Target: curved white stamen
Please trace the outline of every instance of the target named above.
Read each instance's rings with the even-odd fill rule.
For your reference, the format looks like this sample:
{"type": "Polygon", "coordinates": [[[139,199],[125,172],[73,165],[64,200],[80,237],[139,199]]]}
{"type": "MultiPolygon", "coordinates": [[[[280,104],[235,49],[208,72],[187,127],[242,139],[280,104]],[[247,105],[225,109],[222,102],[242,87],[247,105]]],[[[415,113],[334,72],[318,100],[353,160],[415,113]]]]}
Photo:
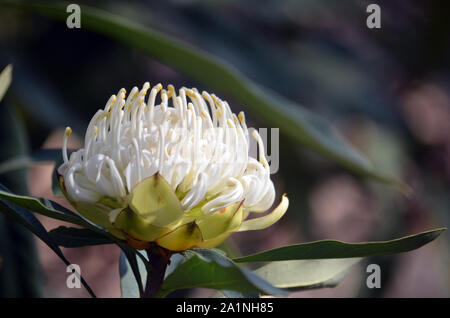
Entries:
{"type": "Polygon", "coordinates": [[[206,193],[206,175],[203,173],[201,173],[198,178],[197,182],[183,199],[181,202],[182,207],[186,210],[190,210],[191,209],[201,201],[206,193]]]}
{"type": "Polygon", "coordinates": [[[223,194],[205,204],[202,208],[202,211],[207,214],[218,210],[225,207],[229,206],[234,203],[241,201],[243,193],[243,188],[241,182],[234,178],[230,178],[228,181],[228,189],[222,192],[223,194]]]}
{"type": "Polygon", "coordinates": [[[203,91],[201,95],[196,89],[181,88],[178,92],[170,85],[165,89],[159,84],[151,88],[146,104],[145,97],[150,85],[146,82],[141,89],[134,87],[129,94],[123,89],[109,99],[104,108],[96,112],[88,126],[85,137],[85,148],[73,153],[69,159],[67,153],[67,140],[71,132],[70,127],[66,129],[62,150],[64,162],[58,169],[66,181],[69,196],[75,201],[97,202],[101,197],[108,196],[126,204],[128,195],[136,184],[142,180],[158,173],[167,180],[173,190],[180,196],[183,209],[187,211],[201,204],[202,213],[211,213],[242,200],[245,213],[266,211],[273,203],[275,196],[274,186],[270,178],[270,169],[265,155],[263,141],[256,131],[252,134],[258,144],[259,154],[256,159],[249,155],[249,134],[243,113],[233,114],[228,103],[215,95],[203,91]],[[155,105],[159,93],[160,103],[155,105]]]}
{"type": "Polygon", "coordinates": [[[68,161],[67,147],[67,143],[68,139],[72,132],[72,129],[69,127],[67,127],[65,131],[63,142],[62,153],[63,158],[64,162],[64,163],[68,163],[69,159],[68,161]]]}

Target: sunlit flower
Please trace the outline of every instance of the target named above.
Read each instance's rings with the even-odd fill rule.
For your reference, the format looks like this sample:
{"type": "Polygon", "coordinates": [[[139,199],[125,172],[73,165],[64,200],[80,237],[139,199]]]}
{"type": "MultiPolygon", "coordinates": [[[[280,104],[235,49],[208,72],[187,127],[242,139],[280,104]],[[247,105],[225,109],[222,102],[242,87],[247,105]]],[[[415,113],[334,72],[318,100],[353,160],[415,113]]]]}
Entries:
{"type": "Polygon", "coordinates": [[[201,94],[195,89],[181,88],[177,94],[173,86],[169,85],[167,91],[159,84],[152,88],[146,103],[144,98],[151,85],[145,83],[142,89],[133,88],[126,99],[126,91],[122,89],[108,100],[104,109],[99,109],[90,122],[85,135],[84,148],[72,153],[69,158],[67,152],[67,141],[72,129],[66,128],[63,149],[64,162],[58,169],[59,179],[65,195],[78,212],[91,221],[103,227],[119,238],[125,239],[136,248],[146,248],[150,241],[170,250],[179,251],[194,247],[210,248],[219,244],[233,232],[266,228],[281,218],[288,206],[288,198],[283,195],[281,203],[270,213],[258,218],[246,220],[250,212],[263,213],[271,207],[275,199],[275,190],[272,182],[262,140],[255,129],[250,137],[242,111],[237,117],[231,110],[227,102],[205,92],[201,94]],[[259,149],[259,158],[249,156],[249,144],[251,136],[256,139],[259,149]],[[159,94],[160,104],[154,105],[159,94]]]}

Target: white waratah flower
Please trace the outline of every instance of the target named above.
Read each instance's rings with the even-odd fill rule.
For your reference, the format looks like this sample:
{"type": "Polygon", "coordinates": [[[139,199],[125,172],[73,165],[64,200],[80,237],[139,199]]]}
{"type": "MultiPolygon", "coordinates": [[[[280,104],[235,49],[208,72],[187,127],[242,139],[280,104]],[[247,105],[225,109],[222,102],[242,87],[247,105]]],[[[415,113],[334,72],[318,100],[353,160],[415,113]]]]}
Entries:
{"type": "Polygon", "coordinates": [[[80,214],[138,248],[147,248],[151,241],[167,249],[177,251],[195,247],[209,248],[218,245],[233,232],[262,229],[271,225],[281,218],[288,206],[288,199],[284,194],[281,203],[270,213],[258,218],[246,220],[250,212],[266,212],[272,205],[275,198],[275,189],[270,177],[270,170],[265,155],[263,141],[255,129],[252,134],[259,146],[259,159],[249,156],[249,134],[242,111],[237,117],[231,110],[227,102],[205,92],[201,94],[195,89],[181,88],[177,94],[173,86],[169,85],[167,91],[159,84],[151,89],[146,103],[145,96],[151,85],[146,82],[141,90],[134,87],[126,99],[126,91],[122,89],[108,100],[104,109],[98,110],[89,123],[85,136],[85,147],[67,156],[67,141],[72,129],[66,128],[62,152],[64,162],[58,169],[60,184],[67,198],[80,214]],[[155,105],[156,98],[160,92],[160,105],[155,105]]]}

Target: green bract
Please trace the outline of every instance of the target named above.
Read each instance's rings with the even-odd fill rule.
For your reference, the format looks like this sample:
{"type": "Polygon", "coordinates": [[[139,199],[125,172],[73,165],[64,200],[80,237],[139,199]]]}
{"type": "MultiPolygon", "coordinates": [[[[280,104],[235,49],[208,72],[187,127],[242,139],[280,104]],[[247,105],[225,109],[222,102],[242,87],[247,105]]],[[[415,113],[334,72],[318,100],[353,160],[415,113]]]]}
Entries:
{"type": "MultiPolygon", "coordinates": [[[[116,237],[127,240],[129,244],[138,249],[146,249],[153,242],[166,249],[173,251],[183,251],[194,247],[203,248],[211,248],[220,244],[232,233],[238,231],[242,223],[244,215],[242,202],[235,203],[216,212],[207,214],[203,213],[198,206],[186,212],[181,208],[180,200],[164,178],[158,174],[156,174],[138,183],[128,196],[126,205],[118,207],[116,202],[109,198],[103,198],[98,202],[94,204],[73,201],[68,195],[65,189],[63,176],[59,176],[60,185],[65,196],[78,212],[90,221],[103,227],[116,237]]],[[[275,209],[267,216],[274,215],[281,205],[275,209]]]]}

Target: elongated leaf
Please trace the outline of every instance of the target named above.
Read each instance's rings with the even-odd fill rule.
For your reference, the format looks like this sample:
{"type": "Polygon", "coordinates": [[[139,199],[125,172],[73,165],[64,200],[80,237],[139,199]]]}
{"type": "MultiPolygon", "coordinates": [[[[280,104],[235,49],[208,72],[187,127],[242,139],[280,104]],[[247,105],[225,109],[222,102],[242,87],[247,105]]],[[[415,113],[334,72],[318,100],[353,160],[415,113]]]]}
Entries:
{"type": "MultiPolygon", "coordinates": [[[[52,190],[54,195],[59,196],[63,195],[61,190],[59,184],[56,173],[56,169],[63,163],[63,161],[61,153],[61,149],[41,149],[29,155],[24,155],[15,157],[1,163],[0,164],[0,174],[7,173],[13,171],[27,168],[31,166],[36,163],[49,162],[54,162],[55,164],[54,169],[52,175],[52,190]]],[[[68,150],[68,157],[73,152],[73,150],[68,150]]]]}
{"type": "Polygon", "coordinates": [[[32,165],[32,160],[27,156],[20,156],[16,157],[0,163],[0,174],[8,173],[8,172],[20,170],[26,168],[27,168],[32,165]]]}
{"type": "Polygon", "coordinates": [[[0,164],[0,174],[22,169],[30,167],[31,165],[35,163],[50,162],[54,162],[58,161],[61,157],[61,149],[42,149],[35,152],[30,155],[24,155],[15,157],[1,163],[0,164]]]}
{"type": "MultiPolygon", "coordinates": [[[[350,258],[346,259],[332,259],[310,260],[304,260],[284,261],[272,262],[257,269],[254,273],[266,280],[274,286],[280,288],[288,289],[292,291],[298,291],[318,288],[335,287],[343,280],[353,266],[359,262],[362,258],[350,258]]],[[[247,298],[253,296],[231,291],[221,291],[212,296],[215,298],[240,298],[244,297],[247,298]]]]}
{"type": "MultiPolygon", "coordinates": [[[[11,193],[7,188],[0,184],[0,200],[4,200],[16,204],[20,207],[46,216],[68,222],[82,226],[91,231],[100,234],[95,238],[98,240],[106,241],[108,240],[118,245],[125,254],[130,264],[137,281],[140,280],[139,271],[137,267],[136,251],[124,242],[114,237],[108,233],[80,217],[69,210],[50,200],[33,197],[16,195],[11,193]],[[100,236],[104,236],[105,238],[101,240],[100,236]]],[[[69,243],[65,236],[66,241],[60,241],[61,245],[74,245],[69,247],[75,247],[75,240],[69,243]]],[[[61,235],[61,231],[51,234],[53,235],[58,235],[58,239],[62,239],[61,235]]],[[[142,282],[138,285],[142,292],[142,282]]],[[[74,231],[75,230],[71,230],[73,235],[74,231]]],[[[94,234],[90,233],[91,237],[94,234]]]]}
{"type": "MultiPolygon", "coordinates": [[[[94,245],[84,240],[80,242],[80,232],[86,234],[88,230],[90,238],[94,239],[94,233],[98,233],[95,237],[96,242],[100,241],[104,242],[108,241],[113,242],[119,246],[125,254],[128,259],[136,279],[140,278],[137,268],[136,251],[125,243],[114,237],[108,233],[83,219],[69,210],[52,201],[44,199],[32,197],[16,195],[9,192],[10,191],[0,183],[0,201],[3,201],[7,204],[13,203],[18,205],[18,208],[35,218],[33,214],[25,209],[53,218],[79,225],[83,226],[87,229],[70,229],[70,241],[66,230],[64,236],[61,229],[52,232],[52,234],[45,233],[48,238],[55,237],[59,243],[51,242],[59,250],[58,244],[63,246],[72,247],[88,245],[94,245]],[[78,234],[77,241],[75,241],[75,234],[78,234]]],[[[140,290],[142,291],[142,284],[139,284],[140,290]]]]}
{"type": "Polygon", "coordinates": [[[281,288],[286,288],[298,290],[305,289],[329,287],[335,287],[345,276],[349,272],[350,268],[360,261],[360,258],[349,258],[345,259],[332,259],[310,260],[301,260],[274,262],[270,263],[259,268],[254,272],[275,286],[281,288]]]}
{"type": "Polygon", "coordinates": [[[68,222],[92,229],[94,226],[89,223],[79,216],[71,211],[52,201],[51,200],[28,196],[19,195],[11,193],[6,187],[0,184],[0,198],[28,210],[56,219],[68,222]]]}
{"type": "Polygon", "coordinates": [[[12,65],[10,64],[4,68],[0,74],[0,101],[2,100],[4,96],[10,85],[12,78],[12,65]]]}
{"type": "Polygon", "coordinates": [[[305,243],[282,247],[247,256],[234,259],[235,262],[258,262],[281,261],[293,260],[316,259],[349,258],[374,256],[401,253],[410,251],[418,248],[436,239],[446,228],[441,228],[388,241],[360,243],[348,243],[332,240],[327,240],[305,243]]]}
{"type": "Polygon", "coordinates": [[[17,195],[10,192],[5,186],[0,183],[0,200],[4,200],[6,202],[10,202],[17,206],[45,216],[79,225],[90,231],[95,232],[100,235],[96,238],[100,240],[100,236],[105,236],[105,241],[108,240],[118,245],[123,249],[130,248],[125,242],[118,239],[107,232],[103,229],[95,225],[57,203],[50,200],[36,197],[17,195]]]}
{"type": "MultiPolygon", "coordinates": [[[[41,223],[39,221],[32,213],[28,211],[3,200],[0,200],[0,212],[2,212],[24,226],[33,233],[37,236],[54,251],[67,266],[71,264],[65,257],[59,247],[52,239],[41,223]]],[[[96,297],[92,290],[86,282],[83,277],[80,276],[80,280],[83,285],[92,297],[96,297]]]]}
{"type": "Polygon", "coordinates": [[[142,288],[143,284],[145,284],[146,276],[146,268],[144,264],[140,259],[138,260],[134,254],[134,257],[136,264],[132,266],[137,266],[137,270],[139,274],[137,278],[135,273],[134,273],[127,256],[123,251],[120,256],[119,264],[120,284],[121,290],[121,294],[122,298],[139,298],[142,293],[143,293],[142,288]],[[138,282],[138,278],[140,281],[140,288],[138,282]]]}
{"type": "Polygon", "coordinates": [[[107,233],[103,234],[98,233],[98,232],[83,228],[77,228],[62,226],[59,227],[54,229],[49,232],[49,235],[52,239],[57,245],[69,248],[74,248],[78,247],[98,245],[111,244],[116,243],[109,238],[107,233]]]}
{"type": "Polygon", "coordinates": [[[101,236],[106,236],[105,240],[108,239],[121,247],[128,246],[125,242],[115,237],[100,227],[94,224],[57,203],[47,199],[29,196],[17,195],[10,192],[4,185],[0,183],[0,200],[4,200],[27,210],[52,218],[72,223],[84,227],[84,228],[97,233],[101,236]]]}
{"type": "Polygon", "coordinates": [[[162,287],[161,294],[166,294],[174,290],[199,287],[215,289],[236,291],[251,294],[259,294],[286,295],[286,292],[273,286],[252,272],[238,266],[228,258],[213,250],[196,249],[186,252],[187,260],[176,268],[165,280],[162,287]]]}
{"type": "MultiPolygon", "coordinates": [[[[138,49],[217,90],[230,95],[254,114],[274,127],[279,127],[283,133],[299,143],[316,151],[326,157],[364,176],[388,183],[397,185],[405,191],[405,186],[397,180],[387,176],[373,168],[366,158],[343,140],[328,122],[299,105],[268,90],[260,87],[246,78],[236,69],[211,55],[176,40],[168,36],[123,18],[101,10],[81,5],[81,19],[83,28],[90,29],[138,49]]],[[[42,14],[65,21],[67,17],[66,7],[68,3],[48,4],[39,4],[23,2],[18,3],[5,0],[4,5],[30,9],[42,14]]]]}

